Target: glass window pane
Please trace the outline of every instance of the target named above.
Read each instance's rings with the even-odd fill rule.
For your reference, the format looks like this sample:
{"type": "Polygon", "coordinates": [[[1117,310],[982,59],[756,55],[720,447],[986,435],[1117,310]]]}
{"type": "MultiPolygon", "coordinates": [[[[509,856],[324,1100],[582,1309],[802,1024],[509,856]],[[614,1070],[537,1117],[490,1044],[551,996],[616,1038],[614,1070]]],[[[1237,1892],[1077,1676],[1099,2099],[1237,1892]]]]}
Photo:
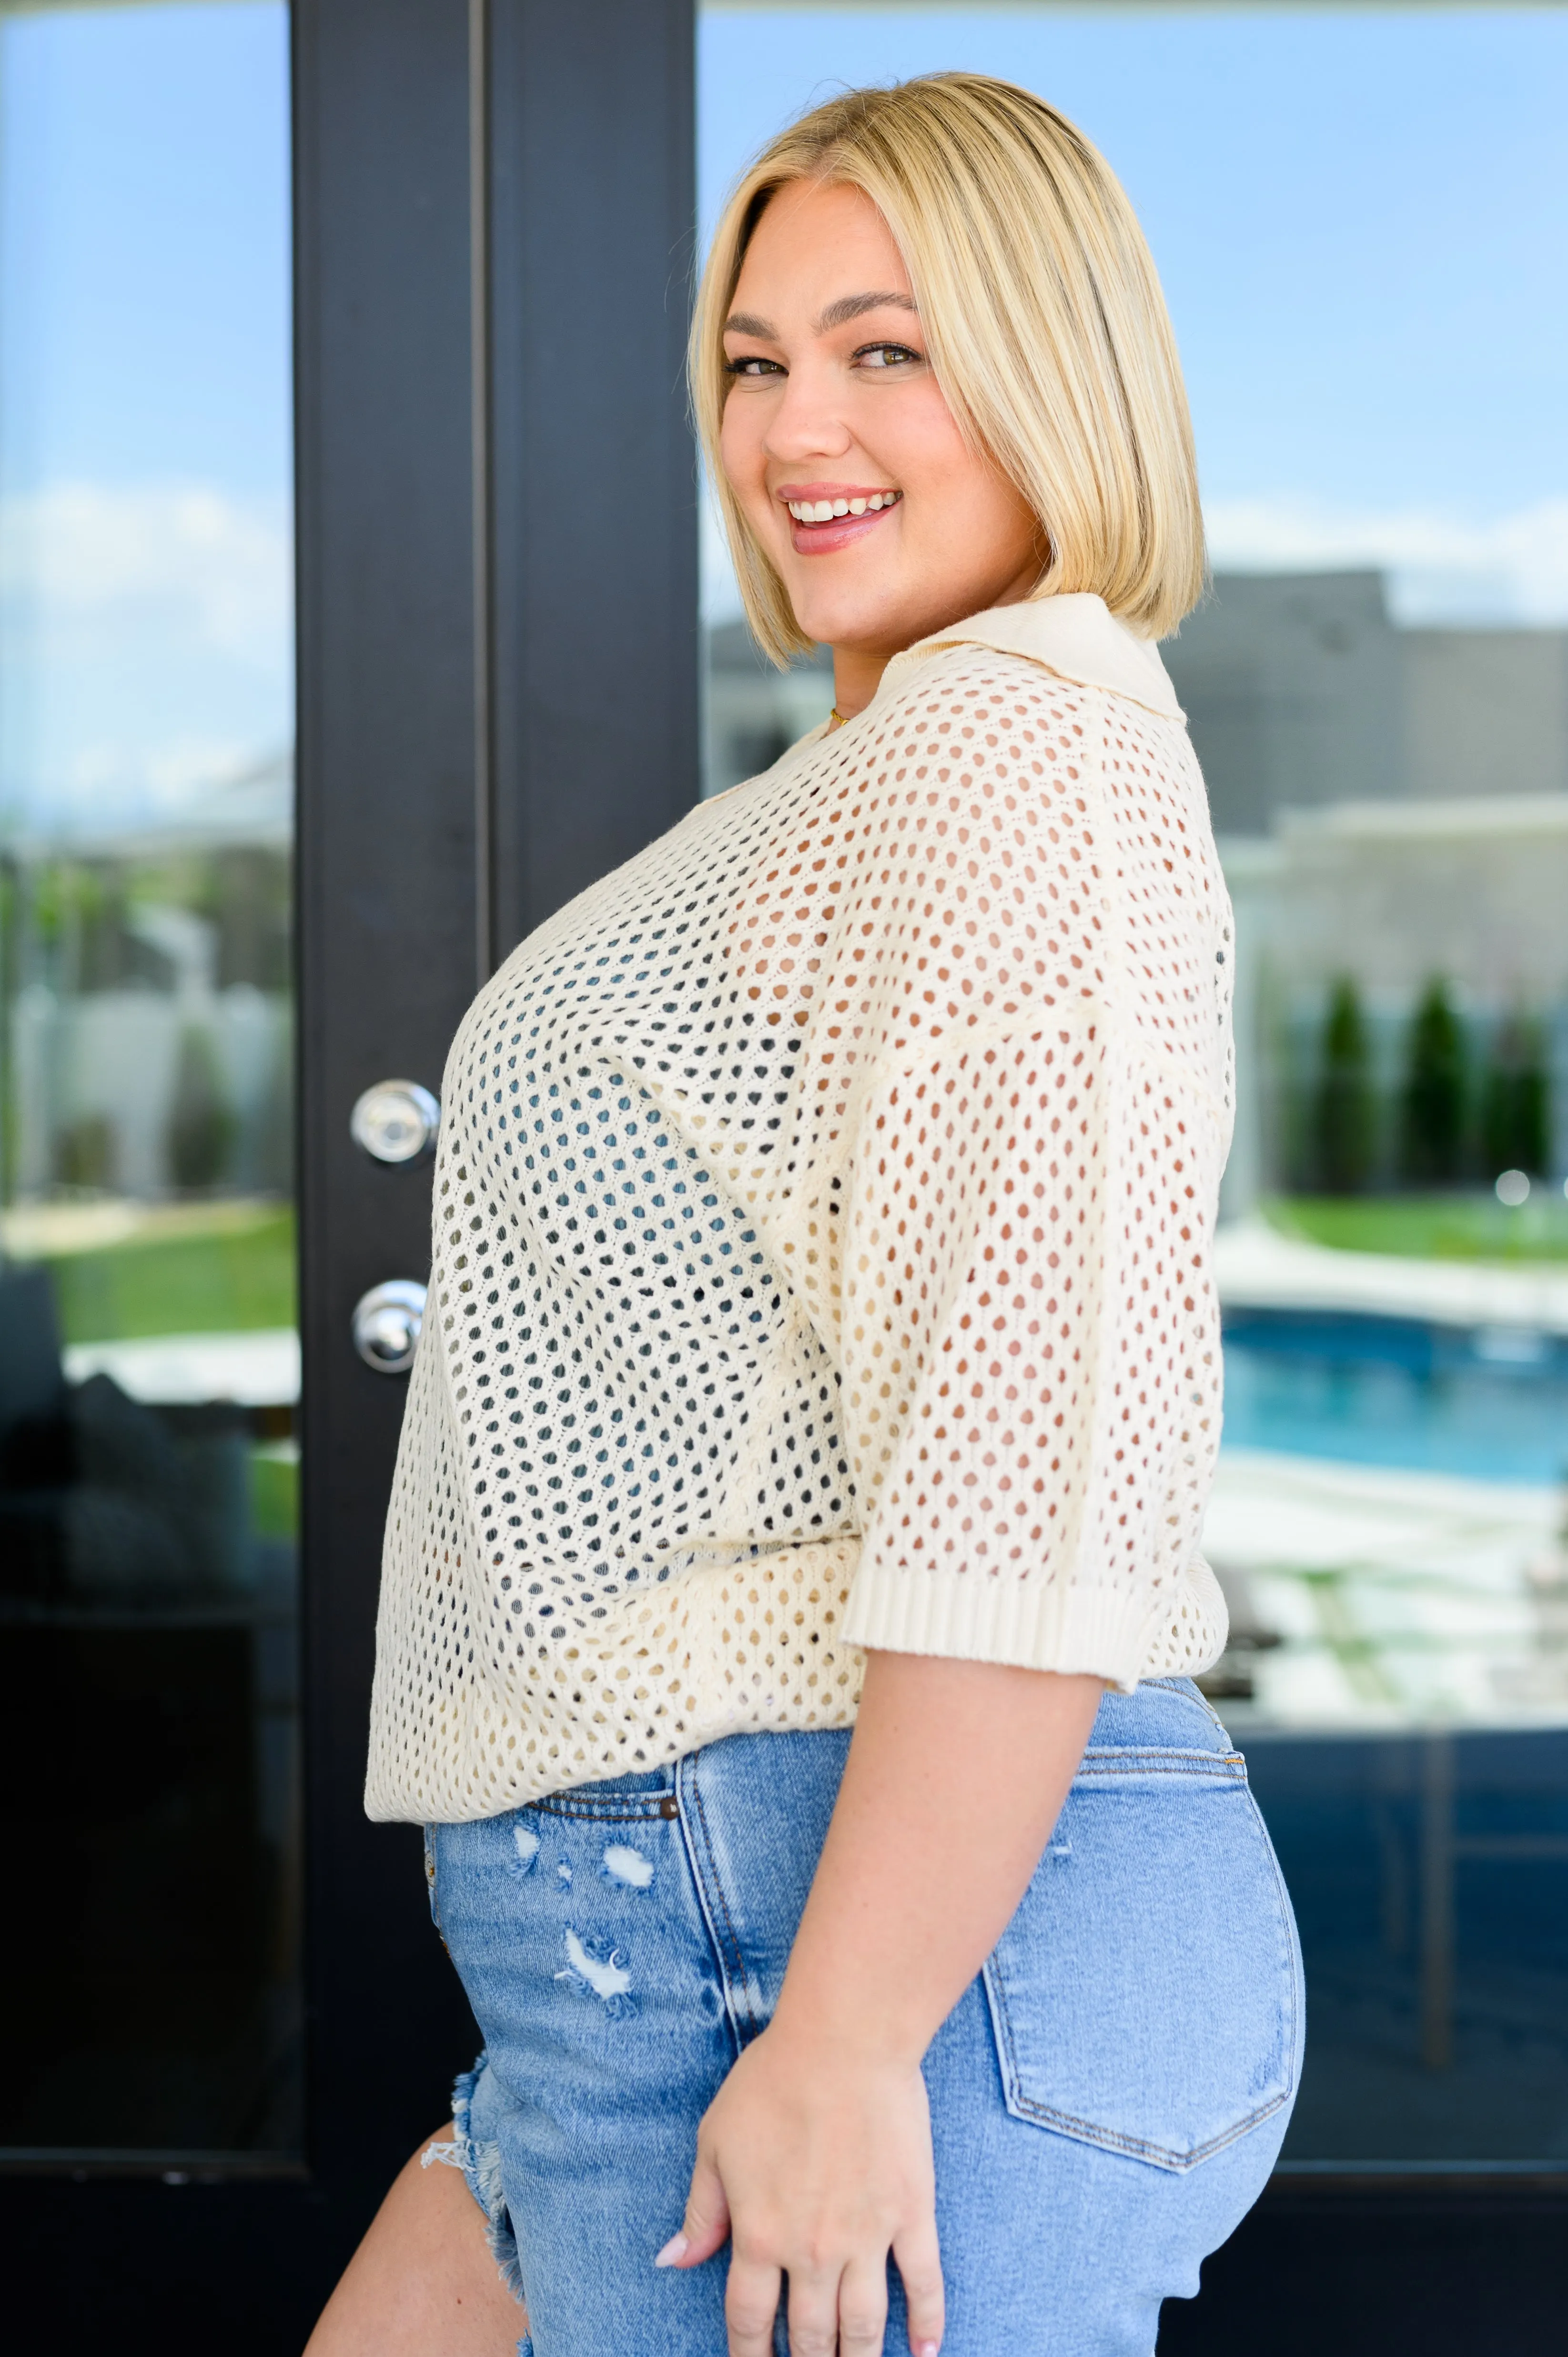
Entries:
{"type": "Polygon", "coordinates": [[[9,1942],[0,1974],[0,2147],[159,2159],[290,2156],[300,2145],[295,1265],[290,1142],[292,735],[287,31],[279,0],[242,5],[0,9],[0,1660],[12,1756],[30,1763],[27,1937],[9,1942]]]}
{"type": "MultiPolygon", "coordinates": [[[[1165,651],[1205,768],[1239,928],[1239,1121],[1217,1257],[1227,1329],[1227,1433],[1206,1542],[1230,1598],[1231,1648],[1206,1684],[1241,1741],[1295,1896],[1308,1963],[1309,2064],[1283,2165],[1559,2166],[1568,2160],[1568,10],[705,7],[702,25],[699,138],[703,221],[749,154],[811,100],[843,86],[962,66],[1025,83],[1077,120],[1110,157],[1141,212],[1168,294],[1188,374],[1215,574],[1214,594],[1165,651]]],[[[770,677],[750,654],[723,546],[711,528],[705,550],[711,788],[729,783],[825,711],[825,673],[770,677]]]]}

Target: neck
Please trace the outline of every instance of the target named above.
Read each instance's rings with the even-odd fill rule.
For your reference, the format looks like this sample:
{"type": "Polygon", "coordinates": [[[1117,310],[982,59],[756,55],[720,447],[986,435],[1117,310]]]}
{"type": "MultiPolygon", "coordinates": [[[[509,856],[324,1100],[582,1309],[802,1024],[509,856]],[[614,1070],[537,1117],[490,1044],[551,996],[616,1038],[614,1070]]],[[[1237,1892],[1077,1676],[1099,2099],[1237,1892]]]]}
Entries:
{"type": "Polygon", "coordinates": [[[954,621],[993,608],[1024,601],[1032,592],[1050,554],[1049,542],[1042,539],[1010,581],[998,590],[972,581],[954,600],[934,598],[918,622],[907,616],[908,636],[882,651],[842,645],[833,646],[834,708],[847,721],[862,712],[875,694],[887,664],[897,651],[954,621]]]}
{"type": "Polygon", "coordinates": [[[858,715],[873,698],[891,655],[876,655],[844,648],[833,649],[834,707],[845,721],[858,715]]]}

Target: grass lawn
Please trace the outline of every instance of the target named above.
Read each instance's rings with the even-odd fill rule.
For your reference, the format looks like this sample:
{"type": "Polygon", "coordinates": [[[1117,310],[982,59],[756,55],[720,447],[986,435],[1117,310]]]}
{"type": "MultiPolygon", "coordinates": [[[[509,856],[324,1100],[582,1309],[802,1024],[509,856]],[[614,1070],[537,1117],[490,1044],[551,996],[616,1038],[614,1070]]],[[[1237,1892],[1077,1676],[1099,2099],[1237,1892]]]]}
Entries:
{"type": "Polygon", "coordinates": [[[149,1337],[168,1333],[221,1332],[285,1328],[295,1323],[295,1225],[292,1209],[279,1204],[247,1206],[247,1215],[197,1227],[190,1232],[156,1232],[103,1248],[44,1254],[52,1272],[63,1338],[70,1342],[149,1337]]]}
{"type": "Polygon", "coordinates": [[[251,1452],[251,1498],[252,1528],[260,1536],[294,1539],[297,1534],[299,1472],[297,1458],[269,1447],[251,1452]]]}
{"type": "Polygon", "coordinates": [[[1491,1193],[1328,1198],[1298,1196],[1273,1199],[1262,1207],[1270,1222],[1280,1233],[1341,1250],[1432,1259],[1525,1263],[1568,1261],[1568,1204],[1561,1191],[1538,1186],[1526,1204],[1514,1210],[1504,1206],[1491,1193]]]}

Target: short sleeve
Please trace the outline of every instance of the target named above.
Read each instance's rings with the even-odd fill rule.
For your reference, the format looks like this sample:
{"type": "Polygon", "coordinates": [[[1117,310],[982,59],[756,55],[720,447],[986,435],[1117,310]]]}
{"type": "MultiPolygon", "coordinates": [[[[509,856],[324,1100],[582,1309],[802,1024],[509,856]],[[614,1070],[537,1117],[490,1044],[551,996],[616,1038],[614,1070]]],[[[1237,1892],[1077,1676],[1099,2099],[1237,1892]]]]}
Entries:
{"type": "MultiPolygon", "coordinates": [[[[1221,1370],[1209,1252],[1225,1143],[1228,993],[1215,986],[1221,902],[1180,860],[1177,819],[1194,782],[1155,730],[1131,749],[1112,711],[1103,739],[1073,760],[1070,791],[1039,791],[1005,870],[986,854],[984,763],[971,762],[966,895],[950,894],[942,941],[926,929],[908,995],[937,978],[946,1020],[927,1025],[922,1053],[912,1023],[889,1024],[890,1052],[861,1098],[843,1173],[839,1302],[843,1420],[865,1535],[845,1632],[860,1645],[1095,1674],[1130,1687],[1150,1660],[1171,1654],[1170,1628],[1189,1609],[1201,1520],[1219,1433],[1221,1370]],[[972,983],[1001,937],[1037,944],[1026,988],[983,1000],[972,983]],[[989,888],[1008,899],[1004,923],[981,906],[989,888]]],[[[955,830],[950,823],[932,857],[947,859],[955,830]]]]}

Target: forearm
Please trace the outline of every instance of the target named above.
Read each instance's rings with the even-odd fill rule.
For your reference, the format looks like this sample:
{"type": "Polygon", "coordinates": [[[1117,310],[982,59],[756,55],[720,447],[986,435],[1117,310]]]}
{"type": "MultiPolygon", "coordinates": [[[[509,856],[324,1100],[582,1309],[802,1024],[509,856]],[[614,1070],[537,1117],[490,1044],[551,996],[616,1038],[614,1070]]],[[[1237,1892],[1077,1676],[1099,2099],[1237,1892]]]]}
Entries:
{"type": "Polygon", "coordinates": [[[841,1791],[777,2010],[776,2026],[784,2036],[915,2061],[979,1969],[1015,1910],[1047,1845],[1088,1738],[1103,1685],[1095,1678],[879,1652],[869,1654],[860,1713],[841,1791]]]}

